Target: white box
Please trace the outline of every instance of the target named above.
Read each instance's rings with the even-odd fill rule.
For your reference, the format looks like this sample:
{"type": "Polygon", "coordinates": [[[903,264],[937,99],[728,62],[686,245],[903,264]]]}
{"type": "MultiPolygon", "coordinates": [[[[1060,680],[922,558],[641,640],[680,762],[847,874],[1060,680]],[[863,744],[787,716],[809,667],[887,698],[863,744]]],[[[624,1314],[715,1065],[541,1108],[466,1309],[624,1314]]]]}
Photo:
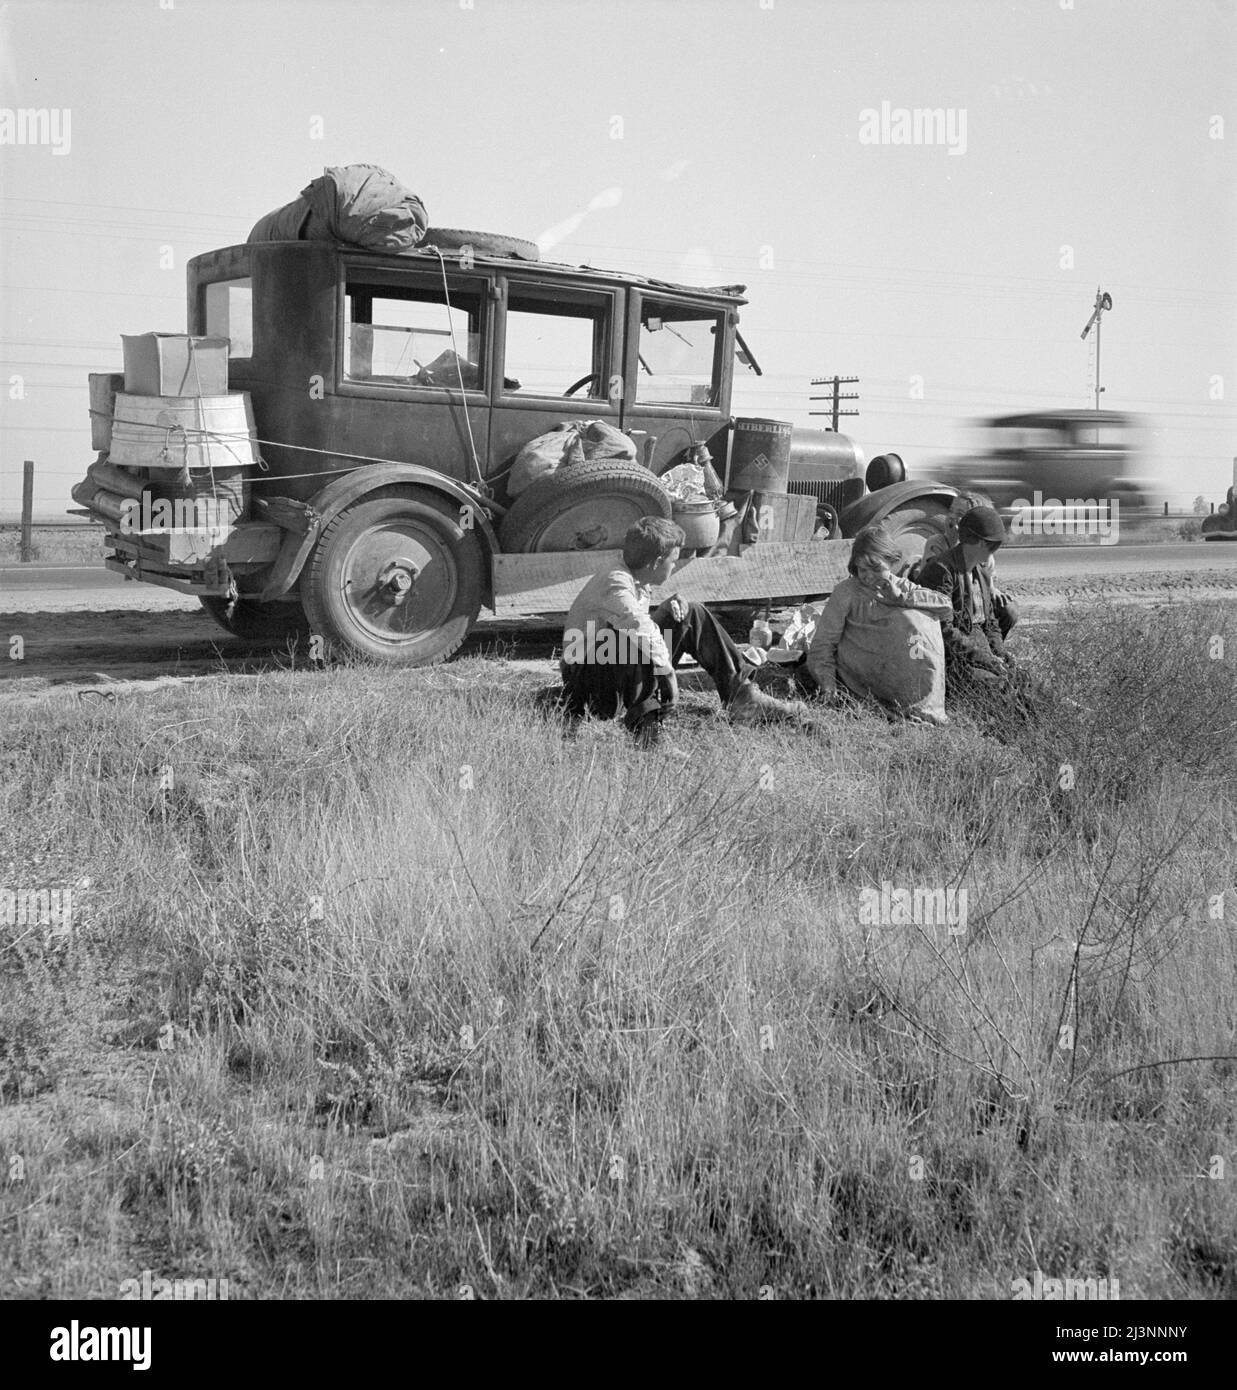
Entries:
{"type": "Polygon", "coordinates": [[[139,335],[123,335],[125,390],[127,394],[165,397],[220,396],[227,392],[229,339],[214,337],[193,337],[183,334],[147,333],[139,335]]]}

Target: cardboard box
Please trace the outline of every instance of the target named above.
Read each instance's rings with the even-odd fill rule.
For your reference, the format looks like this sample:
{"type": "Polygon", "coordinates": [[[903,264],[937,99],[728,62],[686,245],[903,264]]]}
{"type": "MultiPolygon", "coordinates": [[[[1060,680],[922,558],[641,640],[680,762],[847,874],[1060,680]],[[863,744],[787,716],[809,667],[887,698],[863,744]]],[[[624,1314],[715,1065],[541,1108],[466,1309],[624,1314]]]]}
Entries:
{"type": "Polygon", "coordinates": [[[229,339],[214,337],[192,337],[183,334],[147,333],[139,335],[122,335],[124,358],[124,392],[131,395],[181,397],[222,396],[227,392],[227,379],[229,339]]]}
{"type": "Polygon", "coordinates": [[[116,394],[124,390],[124,376],[118,373],[92,374],[88,374],[92,449],[98,452],[106,452],[110,447],[116,394]]]}

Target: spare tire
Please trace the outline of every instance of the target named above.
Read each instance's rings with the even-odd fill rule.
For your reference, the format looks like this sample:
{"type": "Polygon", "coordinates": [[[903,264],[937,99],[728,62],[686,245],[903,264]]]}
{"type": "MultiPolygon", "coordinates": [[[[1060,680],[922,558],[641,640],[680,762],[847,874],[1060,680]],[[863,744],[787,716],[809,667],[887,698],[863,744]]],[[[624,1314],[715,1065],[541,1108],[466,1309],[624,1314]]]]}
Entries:
{"type": "Polygon", "coordinates": [[[491,233],[461,229],[432,227],[427,229],[416,248],[419,252],[434,247],[444,252],[455,251],[468,247],[477,255],[533,261],[540,261],[540,251],[537,243],[524,239],[491,233]]]}
{"type": "Polygon", "coordinates": [[[631,461],[605,459],[561,466],[523,491],[499,525],[498,535],[504,552],[514,553],[620,549],[629,526],[648,515],[671,519],[672,500],[660,481],[643,466],[631,461]]]}

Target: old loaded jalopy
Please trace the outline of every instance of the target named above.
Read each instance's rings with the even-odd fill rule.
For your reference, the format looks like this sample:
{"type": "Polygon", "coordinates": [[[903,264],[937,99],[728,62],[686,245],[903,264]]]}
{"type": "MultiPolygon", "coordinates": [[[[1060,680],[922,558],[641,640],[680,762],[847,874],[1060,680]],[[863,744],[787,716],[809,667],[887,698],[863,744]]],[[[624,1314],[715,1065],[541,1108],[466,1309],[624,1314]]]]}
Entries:
{"type": "Polygon", "coordinates": [[[541,262],[535,245],[510,238],[430,231],[415,250],[387,254],[326,241],[254,242],[198,256],[188,265],[188,334],[126,339],[126,374],[91,379],[97,460],[73,497],[108,529],[109,569],[193,595],[231,632],[250,639],[317,633],[328,650],[411,666],[443,659],[459,647],[483,606],[504,614],[561,611],[638,517],[709,511],[672,583],[686,598],[754,604],[827,593],[844,573],[849,535],[889,514],[911,560],[947,521],[953,488],[907,481],[896,454],[864,464],[853,442],[834,433],[729,417],[734,363],[757,370],[737,331],[744,287],[690,288],[612,271],[541,262]],[[587,441],[513,499],[507,484],[523,446],[557,428],[594,421],[611,425],[632,441],[627,457],[588,457],[587,441]],[[702,444],[725,497],[676,506],[660,475],[686,461],[703,462],[702,444]],[[226,508],[225,526],[169,528],[155,503],[208,499],[226,508]]]}

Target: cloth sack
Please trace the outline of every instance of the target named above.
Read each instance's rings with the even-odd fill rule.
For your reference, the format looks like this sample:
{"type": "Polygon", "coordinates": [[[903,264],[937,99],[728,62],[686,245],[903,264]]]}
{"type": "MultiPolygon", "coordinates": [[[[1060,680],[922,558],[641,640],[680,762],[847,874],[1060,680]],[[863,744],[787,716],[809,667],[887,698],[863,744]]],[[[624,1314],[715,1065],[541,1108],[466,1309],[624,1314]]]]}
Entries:
{"type": "Polygon", "coordinates": [[[299,239],[340,241],[359,246],[393,252],[412,250],[422,239],[429,223],[423,202],[388,171],[368,163],[328,168],[302,191],[299,198],[260,219],[248,236],[250,242],[299,239]]]}
{"type": "Polygon", "coordinates": [[[512,468],[507,489],[509,497],[516,497],[539,479],[555,471],[560,466],[606,459],[636,460],[636,450],[633,441],[609,423],[601,420],[586,421],[560,422],[553,430],[532,440],[521,449],[512,468]]]}

